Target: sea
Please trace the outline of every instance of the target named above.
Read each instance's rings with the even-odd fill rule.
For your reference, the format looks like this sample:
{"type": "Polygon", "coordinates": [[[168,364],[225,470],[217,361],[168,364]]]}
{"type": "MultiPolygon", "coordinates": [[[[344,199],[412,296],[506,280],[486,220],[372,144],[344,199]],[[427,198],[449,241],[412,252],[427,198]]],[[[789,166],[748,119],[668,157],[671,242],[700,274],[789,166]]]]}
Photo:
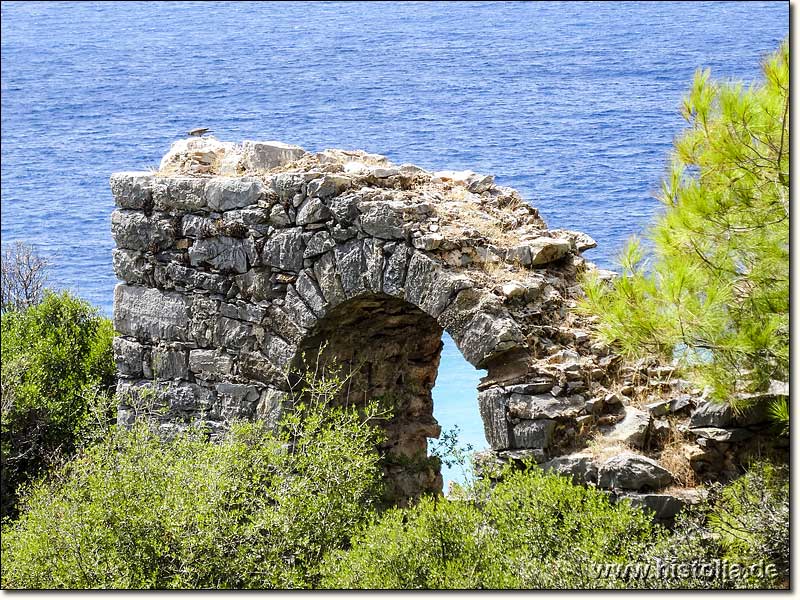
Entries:
{"type": "MultiPolygon", "coordinates": [[[[497,183],[514,187],[543,214],[550,227],[583,230],[599,243],[586,257],[604,268],[614,268],[617,255],[630,235],[642,235],[661,207],[655,197],[675,138],[685,126],[679,107],[697,68],[710,68],[714,78],[750,81],[760,77],[760,61],[789,34],[789,2],[761,2],[24,2],[2,2],[2,247],[23,240],[51,259],[50,287],[72,290],[110,316],[115,279],[111,259],[110,215],[114,205],[107,180],[114,171],[155,168],[171,143],[195,127],[210,127],[221,140],[279,140],[317,151],[327,148],[362,149],[432,170],[465,169],[495,175],[497,183]]],[[[434,394],[434,413],[445,431],[457,430],[461,447],[486,448],[475,388],[482,374],[466,362],[447,335],[434,394]]],[[[445,483],[465,477],[459,465],[444,469],[445,483]]]]}

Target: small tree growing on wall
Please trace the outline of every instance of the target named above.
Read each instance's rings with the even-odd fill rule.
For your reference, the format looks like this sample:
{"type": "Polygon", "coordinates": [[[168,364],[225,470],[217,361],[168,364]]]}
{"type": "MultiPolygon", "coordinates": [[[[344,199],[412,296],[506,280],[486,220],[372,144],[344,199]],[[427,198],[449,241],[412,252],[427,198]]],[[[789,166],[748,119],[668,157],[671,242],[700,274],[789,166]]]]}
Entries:
{"type": "MultiPolygon", "coordinates": [[[[712,81],[709,70],[698,71],[681,111],[689,126],[677,140],[659,198],[666,208],[649,233],[654,245],[653,257],[646,257],[637,240],[632,241],[622,255],[622,276],[609,286],[589,276],[584,309],[599,316],[598,334],[629,355],[652,353],[678,358],[721,398],[732,398],[735,393],[767,391],[771,380],[788,380],[789,354],[789,52],[787,41],[762,64],[763,80],[750,86],[712,81]]],[[[788,410],[785,404],[773,406],[775,414],[788,423],[788,410]]]]}

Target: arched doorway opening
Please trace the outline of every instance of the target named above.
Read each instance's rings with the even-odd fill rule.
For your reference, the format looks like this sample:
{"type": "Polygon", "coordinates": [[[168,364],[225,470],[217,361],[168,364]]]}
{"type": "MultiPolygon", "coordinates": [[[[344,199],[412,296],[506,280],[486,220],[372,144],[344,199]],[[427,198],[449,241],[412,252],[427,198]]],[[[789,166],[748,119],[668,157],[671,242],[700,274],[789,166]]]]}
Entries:
{"type": "Polygon", "coordinates": [[[376,399],[391,408],[392,417],[382,423],[387,439],[378,447],[384,459],[388,501],[401,504],[425,492],[442,492],[442,479],[439,459],[428,456],[428,440],[439,436],[441,429],[433,415],[432,390],[436,381],[442,347],[442,326],[432,317],[408,302],[385,294],[366,294],[348,300],[331,309],[314,327],[299,346],[296,364],[299,371],[336,367],[350,376],[336,403],[360,406],[376,399]]]}

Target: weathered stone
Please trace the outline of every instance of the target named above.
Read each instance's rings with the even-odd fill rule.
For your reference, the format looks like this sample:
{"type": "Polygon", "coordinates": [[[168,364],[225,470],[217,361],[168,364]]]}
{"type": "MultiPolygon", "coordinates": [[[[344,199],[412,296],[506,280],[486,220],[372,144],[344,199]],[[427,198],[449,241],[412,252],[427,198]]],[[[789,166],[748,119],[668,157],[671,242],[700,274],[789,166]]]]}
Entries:
{"type": "Polygon", "coordinates": [[[305,258],[313,258],[322,254],[334,248],[336,244],[328,231],[319,231],[313,235],[307,244],[303,256],[305,258]]]}
{"type": "Polygon", "coordinates": [[[550,263],[560,259],[567,255],[570,251],[571,247],[569,241],[554,238],[544,237],[540,237],[527,242],[531,258],[530,264],[533,266],[538,266],[550,263]]]}
{"type": "Polygon", "coordinates": [[[641,448],[645,443],[650,420],[650,415],[643,411],[630,406],[625,406],[625,418],[613,428],[613,430],[604,438],[610,441],[620,442],[633,447],[641,448]]]}
{"type": "Polygon", "coordinates": [[[387,294],[393,296],[403,296],[406,277],[406,268],[408,264],[409,252],[405,246],[398,247],[386,260],[383,277],[383,291],[387,294]]]}
{"type": "Polygon", "coordinates": [[[218,383],[215,388],[220,406],[220,413],[224,420],[243,419],[251,419],[255,416],[256,410],[256,405],[260,397],[260,390],[254,386],[242,384],[224,383],[218,383]]]}
{"type": "Polygon", "coordinates": [[[745,440],[753,436],[752,432],[746,429],[742,428],[726,429],[714,427],[705,427],[703,428],[690,428],[689,431],[699,438],[706,438],[718,443],[733,442],[737,442],[745,440]]]}
{"type": "Polygon", "coordinates": [[[685,501],[678,497],[670,494],[638,494],[628,493],[620,496],[619,499],[625,499],[629,500],[632,507],[646,509],[652,512],[655,519],[662,520],[670,520],[674,518],[686,504],[685,501]]]}
{"type": "Polygon", "coordinates": [[[357,196],[353,194],[344,194],[328,201],[328,206],[336,221],[343,226],[349,226],[353,224],[358,217],[357,196]]]}
{"type": "Polygon", "coordinates": [[[669,413],[671,405],[672,400],[661,400],[653,402],[647,404],[646,407],[652,416],[656,417],[663,416],[669,413]]]}
{"type": "Polygon", "coordinates": [[[600,465],[598,472],[598,485],[603,488],[610,489],[640,490],[645,489],[657,490],[668,485],[672,482],[672,474],[654,460],[644,456],[627,452],[608,459],[600,465]]]}
{"type": "Polygon", "coordinates": [[[299,272],[303,267],[303,262],[304,242],[301,228],[293,228],[277,232],[266,241],[262,254],[262,259],[264,264],[278,268],[285,271],[299,272]]]}
{"type": "Polygon", "coordinates": [[[363,244],[361,240],[351,240],[340,245],[337,245],[334,250],[337,268],[341,281],[341,285],[346,297],[351,298],[367,290],[364,279],[365,267],[365,261],[363,251],[363,244]]]}
{"type": "Polygon", "coordinates": [[[187,361],[187,351],[183,349],[158,346],[152,349],[151,358],[151,368],[154,378],[163,380],[180,379],[186,379],[188,374],[187,361]]]}
{"type": "Polygon", "coordinates": [[[328,174],[320,178],[312,180],[308,183],[307,192],[308,196],[324,199],[340,194],[344,190],[352,183],[351,178],[343,175],[328,174]]]}
{"type": "Polygon", "coordinates": [[[320,289],[327,303],[333,306],[338,305],[346,299],[346,295],[342,286],[341,279],[337,271],[333,252],[327,252],[320,257],[314,264],[313,270],[320,289]]]}
{"type": "Polygon", "coordinates": [[[289,285],[285,299],[284,308],[288,315],[299,325],[305,328],[309,328],[316,324],[317,319],[309,307],[299,295],[294,286],[289,285]]]}
{"type": "Polygon", "coordinates": [[[577,395],[573,396],[556,398],[549,394],[533,395],[511,394],[508,404],[509,414],[513,418],[528,419],[548,419],[573,418],[579,415],[583,409],[584,401],[583,397],[577,395]]]}
{"type": "MultiPolygon", "coordinates": [[[[304,270],[298,277],[294,287],[302,300],[312,311],[318,317],[323,317],[326,311],[327,303],[315,280],[311,275],[309,270],[304,270]]],[[[287,292],[287,303],[289,296],[287,292]]]]}
{"type": "Polygon", "coordinates": [[[263,352],[267,357],[271,363],[281,370],[284,370],[288,368],[295,355],[296,347],[276,335],[267,335],[263,345],[263,352]]]}
{"type": "Polygon", "coordinates": [[[191,211],[207,210],[206,197],[206,185],[207,179],[200,179],[196,177],[158,177],[153,180],[152,188],[153,202],[158,210],[169,210],[173,209],[191,211]]]}
{"type": "Polygon", "coordinates": [[[448,329],[456,340],[466,360],[481,369],[489,359],[496,355],[514,348],[524,347],[525,341],[516,323],[508,317],[496,316],[485,313],[476,313],[463,330],[456,333],[448,329]]]}
{"type": "Polygon", "coordinates": [[[205,377],[210,376],[215,376],[217,377],[229,375],[232,371],[233,363],[232,357],[227,353],[216,350],[204,350],[198,349],[189,351],[188,368],[192,373],[200,374],[205,377]]]}
{"type": "Polygon", "coordinates": [[[280,228],[288,227],[291,223],[291,220],[285,208],[279,204],[274,204],[270,211],[269,218],[269,223],[275,227],[280,228]]]}
{"type": "Polygon", "coordinates": [[[262,392],[258,403],[256,407],[256,417],[265,422],[268,426],[277,427],[279,421],[290,400],[289,394],[283,391],[272,388],[267,388],[262,392]]]}
{"type": "Polygon", "coordinates": [[[382,246],[384,242],[376,239],[363,241],[363,249],[365,264],[365,269],[364,278],[367,289],[378,294],[383,291],[383,277],[384,263],[383,250],[382,246]]]}
{"type": "Polygon", "coordinates": [[[112,344],[116,366],[119,374],[126,377],[141,377],[143,370],[143,363],[145,359],[145,353],[146,347],[139,343],[119,336],[113,339],[112,344]]]}
{"type": "Polygon", "coordinates": [[[213,334],[213,340],[218,348],[225,348],[237,350],[245,348],[249,349],[254,347],[256,343],[252,326],[235,319],[220,316],[216,318],[213,334]]]}
{"type": "Polygon", "coordinates": [[[500,388],[489,388],[478,393],[478,401],[480,414],[484,425],[485,436],[492,449],[497,450],[506,449],[511,447],[510,425],[507,419],[507,396],[504,390],[500,388]]]}
{"type": "Polygon", "coordinates": [[[118,248],[156,252],[170,246],[174,242],[175,236],[174,228],[169,220],[152,217],[148,217],[143,213],[136,211],[118,209],[112,213],[111,222],[112,235],[118,248]]]}
{"type": "Polygon", "coordinates": [[[270,181],[270,187],[280,200],[285,202],[292,201],[295,196],[301,195],[306,181],[305,177],[303,173],[278,173],[271,176],[270,181]]]}
{"type": "Polygon", "coordinates": [[[470,287],[471,283],[465,277],[454,277],[444,272],[437,262],[419,252],[415,252],[411,257],[408,267],[404,296],[407,301],[419,307],[434,318],[438,318],[460,290],[470,287]]]}
{"type": "Polygon", "coordinates": [[[406,235],[404,228],[403,214],[395,204],[390,202],[371,202],[367,203],[363,203],[359,208],[361,212],[360,221],[361,229],[367,234],[382,239],[404,239],[406,235]]]}
{"type": "Polygon", "coordinates": [[[319,199],[314,197],[309,197],[301,206],[297,214],[296,221],[297,225],[305,225],[312,223],[324,222],[330,218],[331,213],[327,206],[319,199]]]}
{"type": "Polygon", "coordinates": [[[552,471],[561,475],[571,477],[575,484],[596,484],[598,469],[596,462],[590,454],[576,453],[554,458],[541,465],[541,468],[545,471],[552,471]]]}
{"type": "Polygon", "coordinates": [[[110,186],[117,206],[121,208],[128,209],[142,210],[152,206],[152,189],[153,177],[150,173],[136,172],[120,172],[112,175],[110,179],[110,186]]]}
{"type": "Polygon", "coordinates": [[[690,423],[690,427],[694,428],[707,427],[725,427],[732,423],[733,415],[730,405],[726,403],[719,403],[706,401],[699,404],[696,409],[692,412],[690,423]]]}
{"type": "Polygon", "coordinates": [[[248,171],[256,171],[269,170],[292,162],[300,158],[306,153],[303,148],[275,141],[247,141],[243,142],[240,163],[248,171]]]}
{"type": "Polygon", "coordinates": [[[544,419],[536,420],[522,420],[517,424],[513,426],[512,433],[512,448],[539,448],[546,449],[551,445],[556,424],[556,420],[544,419]]]}
{"type": "Polygon", "coordinates": [[[209,180],[206,186],[206,198],[208,209],[221,212],[245,207],[256,204],[260,198],[264,196],[266,190],[262,182],[255,178],[238,178],[220,177],[209,180]]]}
{"type": "Polygon", "coordinates": [[[548,392],[553,388],[555,381],[552,377],[546,376],[541,376],[528,379],[525,383],[508,386],[505,388],[508,392],[513,394],[534,395],[548,392]]]}
{"type": "Polygon", "coordinates": [[[164,340],[187,341],[189,317],[187,300],[177,293],[164,293],[155,289],[130,286],[119,284],[115,287],[114,312],[114,328],[122,334],[148,341],[164,340]]]}
{"type": "Polygon", "coordinates": [[[192,266],[208,265],[223,272],[245,273],[248,269],[248,256],[247,241],[240,239],[224,236],[197,240],[189,250],[189,259],[192,266]]]}
{"type": "Polygon", "coordinates": [[[669,412],[673,414],[678,414],[686,411],[692,407],[692,397],[687,394],[683,394],[675,398],[672,399],[669,404],[669,412]]]}
{"type": "Polygon", "coordinates": [[[415,248],[426,251],[431,251],[440,247],[445,239],[441,233],[430,233],[412,239],[412,244],[415,248]]]}

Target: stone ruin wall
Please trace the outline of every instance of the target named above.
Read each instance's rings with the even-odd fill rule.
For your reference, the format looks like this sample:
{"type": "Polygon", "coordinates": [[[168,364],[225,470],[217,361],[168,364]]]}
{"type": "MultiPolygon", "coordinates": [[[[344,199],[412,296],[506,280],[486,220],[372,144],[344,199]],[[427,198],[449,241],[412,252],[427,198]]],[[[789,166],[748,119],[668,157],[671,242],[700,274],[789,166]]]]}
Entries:
{"type": "Polygon", "coordinates": [[[361,402],[380,397],[390,400],[395,415],[387,425],[384,452],[409,459],[386,468],[397,499],[442,489],[438,463],[425,460],[428,439],[440,435],[431,400],[440,357],[442,331],[448,331],[467,362],[488,372],[478,387],[479,408],[490,447],[480,464],[528,459],[653,508],[659,517],[670,518],[686,502],[697,501],[690,482],[728,476],[738,468],[738,448],[762,444],[764,410],[736,416],[728,406],[707,403],[699,391],[671,376],[672,367],[649,363],[629,364],[590,337],[591,321],[574,313],[582,271],[596,268],[581,255],[596,244],[583,233],[548,229],[536,210],[513,190],[472,172],[429,172],[411,165],[396,166],[377,154],[331,150],[315,154],[277,142],[246,142],[240,146],[206,137],[176,141],[157,172],[115,173],[110,182],[117,207],[112,216],[115,273],[121,280],[114,297],[115,351],[119,374],[119,423],[129,424],[141,408],[142,390],[152,390],[164,412],[157,417],[165,432],[201,420],[216,434],[233,418],[264,419],[274,424],[296,395],[292,372],[335,362],[353,375],[341,402],[361,402]]]}

